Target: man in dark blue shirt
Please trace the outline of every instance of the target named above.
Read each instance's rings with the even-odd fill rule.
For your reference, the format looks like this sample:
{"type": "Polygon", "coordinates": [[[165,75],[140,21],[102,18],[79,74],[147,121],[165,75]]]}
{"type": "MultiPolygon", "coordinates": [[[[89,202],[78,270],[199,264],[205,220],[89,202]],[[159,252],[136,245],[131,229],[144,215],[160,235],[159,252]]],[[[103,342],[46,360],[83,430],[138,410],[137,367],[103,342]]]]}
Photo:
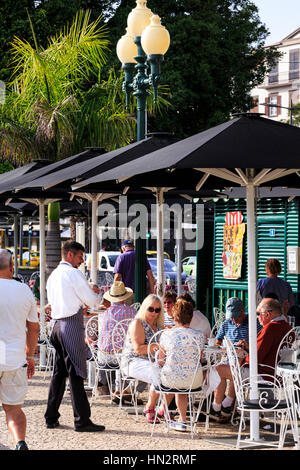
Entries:
{"type": "MultiPolygon", "coordinates": [[[[135,288],[135,253],[134,244],[133,240],[125,240],[121,246],[122,252],[117,259],[114,268],[114,281],[123,281],[126,287],[131,288],[134,292],[135,288]]],[[[154,279],[152,271],[148,259],[146,265],[146,271],[148,279],[149,285],[149,294],[154,293],[154,279]]]]}

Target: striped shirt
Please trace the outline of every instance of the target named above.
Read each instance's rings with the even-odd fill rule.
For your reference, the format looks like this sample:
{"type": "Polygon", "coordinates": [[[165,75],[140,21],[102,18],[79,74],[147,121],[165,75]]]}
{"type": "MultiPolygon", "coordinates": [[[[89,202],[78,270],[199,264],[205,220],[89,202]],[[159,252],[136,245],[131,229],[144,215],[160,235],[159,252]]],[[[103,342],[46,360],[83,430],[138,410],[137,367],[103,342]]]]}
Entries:
{"type": "MultiPolygon", "coordinates": [[[[249,341],[249,333],[248,314],[246,314],[243,323],[237,325],[230,319],[225,320],[222,324],[216,336],[216,340],[223,341],[224,337],[228,337],[234,344],[238,343],[240,340],[244,340],[249,341]]],[[[259,333],[262,327],[257,319],[257,333],[259,333]]]]}
{"type": "MultiPolygon", "coordinates": [[[[123,343],[124,339],[123,335],[124,331],[120,329],[115,329],[116,324],[123,320],[132,319],[136,316],[136,311],[133,307],[125,305],[121,303],[112,303],[110,307],[103,313],[99,314],[98,331],[98,347],[99,351],[111,353],[114,349],[119,351],[123,349],[123,343]],[[112,337],[114,333],[114,339],[112,337]]],[[[125,332],[127,332],[128,325],[127,323],[124,327],[125,332]]]]}
{"type": "Polygon", "coordinates": [[[171,327],[175,326],[175,323],[173,317],[169,316],[165,311],[164,314],[164,326],[167,327],[171,327]]]}

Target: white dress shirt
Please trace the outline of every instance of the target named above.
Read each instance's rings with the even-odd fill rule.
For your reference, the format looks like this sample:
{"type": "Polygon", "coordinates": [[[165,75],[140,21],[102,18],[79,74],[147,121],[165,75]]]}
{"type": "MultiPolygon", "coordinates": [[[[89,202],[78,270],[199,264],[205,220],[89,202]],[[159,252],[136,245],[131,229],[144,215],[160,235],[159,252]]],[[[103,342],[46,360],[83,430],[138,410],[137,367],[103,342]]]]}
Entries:
{"type": "Polygon", "coordinates": [[[99,296],[92,290],[83,274],[79,269],[75,268],[69,263],[62,260],[55,270],[50,275],[47,282],[47,296],[52,310],[51,315],[53,319],[59,319],[69,317],[74,315],[78,312],[80,308],[86,305],[90,307],[96,305],[99,296]]]}
{"type": "Polygon", "coordinates": [[[199,310],[195,310],[193,316],[192,320],[190,324],[190,328],[200,331],[204,334],[205,338],[209,338],[211,333],[211,328],[210,323],[206,316],[201,312],[199,310]]]}

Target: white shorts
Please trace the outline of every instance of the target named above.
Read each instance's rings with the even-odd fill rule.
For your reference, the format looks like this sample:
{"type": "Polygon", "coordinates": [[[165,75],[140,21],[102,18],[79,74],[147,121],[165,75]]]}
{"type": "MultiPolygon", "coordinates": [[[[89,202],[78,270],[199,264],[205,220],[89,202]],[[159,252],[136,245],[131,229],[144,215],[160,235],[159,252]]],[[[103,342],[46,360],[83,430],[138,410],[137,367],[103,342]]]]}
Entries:
{"type": "Polygon", "coordinates": [[[27,367],[23,367],[10,371],[0,371],[0,403],[7,405],[22,405],[24,401],[27,391],[28,387],[27,374],[27,367]]]}

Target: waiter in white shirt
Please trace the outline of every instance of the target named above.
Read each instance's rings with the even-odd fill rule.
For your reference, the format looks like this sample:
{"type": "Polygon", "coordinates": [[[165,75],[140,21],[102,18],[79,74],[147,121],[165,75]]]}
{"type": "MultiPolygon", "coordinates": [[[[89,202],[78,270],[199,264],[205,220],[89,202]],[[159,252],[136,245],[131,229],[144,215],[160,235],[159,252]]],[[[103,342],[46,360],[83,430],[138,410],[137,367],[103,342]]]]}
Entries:
{"type": "Polygon", "coordinates": [[[66,241],[62,249],[62,260],[58,266],[50,275],[47,284],[48,301],[51,305],[52,311],[52,317],[55,321],[51,337],[51,342],[56,351],[54,368],[49,390],[47,409],[45,414],[46,426],[51,429],[58,427],[60,414],[59,409],[65,390],[66,379],[68,376],[73,410],[75,431],[82,432],[97,432],[105,430],[104,426],[94,424],[90,419],[91,412],[89,402],[84,387],[84,381],[87,377],[86,358],[86,346],[84,336],[83,313],[83,306],[86,305],[90,307],[95,305],[98,299],[97,293],[92,290],[84,276],[78,268],[84,260],[83,256],[84,248],[81,244],[73,241],[66,241]]]}

